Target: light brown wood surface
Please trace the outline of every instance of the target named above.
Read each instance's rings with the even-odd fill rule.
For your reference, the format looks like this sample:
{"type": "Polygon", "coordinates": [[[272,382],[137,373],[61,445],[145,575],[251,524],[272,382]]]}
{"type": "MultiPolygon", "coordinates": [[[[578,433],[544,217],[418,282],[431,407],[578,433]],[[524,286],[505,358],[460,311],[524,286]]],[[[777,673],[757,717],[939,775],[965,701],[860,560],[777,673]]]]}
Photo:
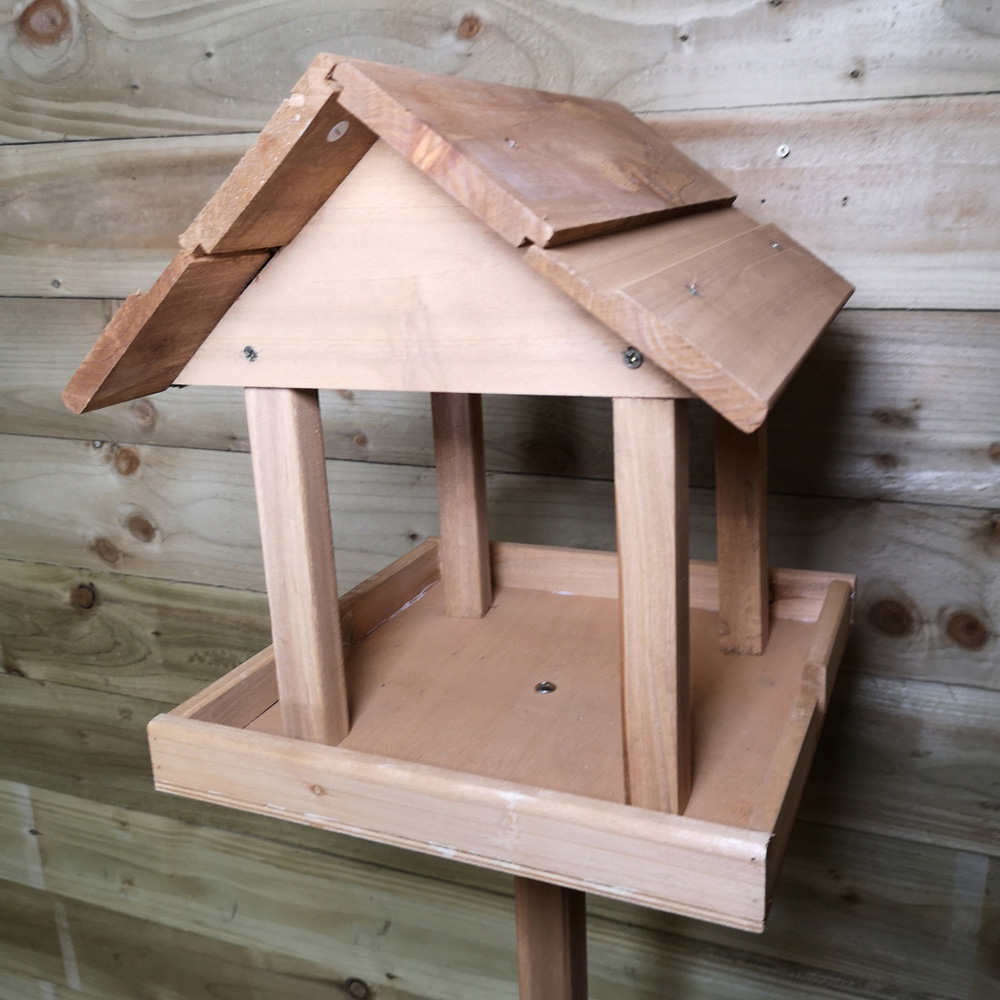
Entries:
{"type": "Polygon", "coordinates": [[[514,885],[519,987],[519,1000],[587,1000],[586,898],[585,893],[515,876],[514,885]]]}
{"type": "Polygon", "coordinates": [[[95,343],[62,393],[66,406],[78,413],[167,389],[232,302],[270,258],[267,252],[215,257],[197,257],[186,251],[178,254],[149,291],[128,297],[95,343]]]}
{"type": "Polygon", "coordinates": [[[337,99],[339,87],[331,81],[331,73],[337,57],[318,55],[223,184],[179,239],[187,250],[214,253],[282,247],[290,241],[373,144],[377,137],[340,105],[337,99]]]}
{"type": "Polygon", "coordinates": [[[10,85],[0,131],[9,141],[260,130],[317,48],[478,79],[614,99],[642,112],[823,102],[992,91],[999,66],[990,8],[916,0],[902,9],[879,3],[845,12],[837,5],[783,5],[784,10],[738,6],[715,9],[708,18],[695,0],[640,11],[624,5],[607,6],[598,17],[582,0],[556,4],[521,1],[474,12],[434,7],[420,17],[403,0],[392,0],[365,14],[339,3],[318,7],[306,0],[289,0],[281,9],[246,7],[230,1],[166,9],[152,22],[128,8],[88,11],[84,18],[70,4],[54,7],[59,15],[27,31],[32,17],[15,15],[7,25],[2,70],[10,85]],[[802,58],[775,58],[787,49],[804,53],[802,58]],[[91,40],[96,29],[102,35],[99,47],[91,40]]]}
{"type": "Polygon", "coordinates": [[[640,225],[658,219],[731,204],[736,195],[675,149],[665,139],[619,104],[450,77],[424,75],[405,68],[357,60],[340,61],[332,75],[344,88],[339,100],[384,140],[513,246],[529,242],[545,247],[640,225]]]}
{"type": "Polygon", "coordinates": [[[721,220],[702,217],[659,223],[635,232],[620,233],[561,248],[528,248],[527,262],[741,429],[748,432],[757,429],[813,343],[854,290],[848,283],[776,226],[755,227],[733,209],[715,213],[721,220]]]}
{"type": "Polygon", "coordinates": [[[490,608],[492,595],[483,436],[482,400],[480,395],[445,393],[432,393],[436,474],[441,538],[440,547],[441,574],[448,614],[458,617],[481,618],[490,608]]]}
{"type": "Polygon", "coordinates": [[[621,687],[627,802],[645,808],[684,813],[691,790],[690,665],[688,577],[689,528],[688,523],[688,414],[686,401],[614,399],[615,501],[620,587],[621,687]]]}
{"type": "Polygon", "coordinates": [[[767,424],[750,434],[744,434],[719,416],[715,424],[716,502],[717,545],[719,568],[720,641],[725,651],[758,654],[766,647],[769,631],[770,600],[768,571],[767,464],[767,424]]]}
{"type": "Polygon", "coordinates": [[[265,575],[267,583],[283,729],[287,736],[337,745],[349,732],[349,716],[337,600],[337,589],[318,398],[313,390],[247,389],[246,400],[265,575]]]}
{"type": "Polygon", "coordinates": [[[506,243],[387,145],[378,142],[287,248],[279,252],[257,282],[233,306],[183,372],[184,384],[274,385],[460,392],[686,396],[689,392],[651,363],[631,371],[623,364],[621,339],[524,264],[523,254],[506,243]],[[249,363],[243,353],[245,345],[253,346],[257,359],[249,363]]]}

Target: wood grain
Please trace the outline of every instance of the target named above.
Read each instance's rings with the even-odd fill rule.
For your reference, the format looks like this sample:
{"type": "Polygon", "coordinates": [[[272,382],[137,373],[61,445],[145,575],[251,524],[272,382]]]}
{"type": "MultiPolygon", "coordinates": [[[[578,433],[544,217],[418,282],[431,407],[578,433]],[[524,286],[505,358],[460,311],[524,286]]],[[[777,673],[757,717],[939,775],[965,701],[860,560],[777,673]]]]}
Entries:
{"type": "MultiPolygon", "coordinates": [[[[738,206],[761,224],[773,221],[858,286],[852,306],[883,309],[998,309],[996,231],[1000,218],[994,181],[1000,138],[994,95],[895,101],[862,101],[798,107],[780,101],[775,107],[671,115],[658,123],[668,139],[739,193],[738,206]],[[779,144],[791,145],[786,159],[774,155],[779,144]],[[936,168],[947,149],[947,169],[936,168]]],[[[122,297],[152,283],[176,250],[176,239],[223,180],[256,136],[237,135],[86,143],[46,143],[11,147],[0,160],[0,192],[11,208],[0,214],[0,292],[9,295],[122,297]]],[[[265,113],[270,114],[294,80],[290,77],[265,113]]]]}
{"type": "Polygon", "coordinates": [[[853,293],[851,286],[776,226],[739,230],[747,224],[735,209],[713,214],[730,216],[728,239],[704,232],[710,225],[715,235],[718,222],[698,216],[679,222],[671,221],[556,249],[529,248],[525,257],[532,266],[746,433],[757,429],[818,336],[853,293]],[[679,225],[692,232],[691,241],[676,234],[679,225]]]}
{"type": "MultiPolygon", "coordinates": [[[[920,501],[988,508],[1000,506],[1000,485],[990,447],[997,439],[993,370],[1000,368],[1000,313],[845,311],[834,320],[779,401],[769,421],[771,479],[776,492],[920,501]],[[950,384],[963,384],[962,408],[955,408],[950,384]]],[[[77,417],[66,411],[58,396],[67,376],[109,318],[102,301],[10,299],[0,311],[0,432],[233,451],[247,450],[244,396],[238,388],[171,390],[159,396],[77,417]]],[[[597,399],[489,396],[484,399],[487,469],[611,479],[612,462],[610,401],[597,399]]],[[[350,392],[320,392],[328,458],[427,466],[433,461],[430,405],[419,394],[350,392]]],[[[714,481],[713,418],[707,406],[692,406],[692,484],[709,487],[714,481]]]]}
{"type": "Polygon", "coordinates": [[[523,253],[507,244],[390,147],[377,143],[291,244],[279,252],[245,296],[241,296],[183,372],[181,382],[191,385],[242,385],[461,392],[654,395],[689,394],[653,363],[632,371],[624,365],[622,340],[524,264],[523,253]],[[243,351],[248,344],[256,352],[251,363],[243,351]]]}
{"type": "Polygon", "coordinates": [[[736,195],[675,149],[662,136],[619,104],[463,79],[422,74],[406,68],[357,60],[340,61],[332,73],[344,89],[339,100],[386,142],[515,247],[528,242],[549,246],[633,227],[655,220],[731,204],[736,195]]]}
{"type": "Polygon", "coordinates": [[[0,131],[12,140],[259,130],[319,47],[362,58],[375,58],[424,70],[617,100],[636,110],[649,111],[862,99],[992,91],[998,68],[993,15],[978,7],[919,0],[899,9],[880,3],[845,13],[840,4],[724,7],[707,15],[695,0],[683,0],[642,13],[622,5],[596,11],[585,3],[485,3],[467,31],[460,11],[437,4],[419,12],[398,0],[370,10],[292,0],[280,9],[247,7],[231,1],[169,8],[152,21],[126,7],[99,8],[81,17],[70,4],[55,7],[64,14],[34,30],[24,14],[5,23],[2,68],[9,89],[0,131]]]}
{"type": "MultiPolygon", "coordinates": [[[[244,454],[149,446],[122,449],[108,444],[0,435],[0,503],[20,528],[0,539],[0,557],[131,573],[151,578],[199,581],[243,589],[264,589],[249,462],[244,454]],[[130,530],[128,521],[137,513],[156,528],[148,542],[130,530]]],[[[772,564],[858,573],[858,620],[847,657],[853,665],[883,675],[963,682],[990,688],[999,686],[995,650],[997,589],[994,512],[947,505],[903,504],[772,495],[772,564]],[[959,644],[948,632],[948,622],[957,612],[968,612],[984,629],[979,649],[959,644]]],[[[328,472],[340,582],[352,587],[438,531],[436,489],[431,471],[372,463],[330,462],[328,472]]],[[[614,548],[612,489],[610,483],[581,479],[494,474],[487,483],[493,539],[607,549],[614,548]]],[[[710,491],[692,490],[692,556],[712,559],[716,517],[710,491]]]]}
{"type": "Polygon", "coordinates": [[[719,573],[720,638],[722,648],[729,652],[760,654],[767,645],[769,629],[768,530],[767,507],[767,424],[751,434],[743,434],[722,418],[717,418],[715,428],[717,545],[719,573]]]}
{"type": "Polygon", "coordinates": [[[492,596],[483,439],[482,400],[480,395],[444,393],[432,393],[437,491],[441,529],[440,560],[447,613],[455,617],[480,618],[491,608],[492,596]]]}
{"type": "Polygon", "coordinates": [[[284,733],[293,738],[337,745],[348,735],[350,724],[337,598],[337,586],[318,396],[313,390],[247,389],[246,400],[264,569],[267,585],[284,733]]]}
{"type": "Polygon", "coordinates": [[[686,401],[614,399],[615,509],[620,588],[621,678],[625,777],[628,803],[650,809],[684,813],[690,795],[692,760],[688,575],[689,530],[688,515],[688,414],[686,401]]]}
{"type": "Polygon", "coordinates": [[[586,900],[585,893],[515,876],[514,884],[519,984],[519,1000],[587,1000],[586,900]]]}
{"type": "Polygon", "coordinates": [[[185,250],[215,253],[281,247],[291,240],[373,144],[377,137],[341,106],[337,98],[339,89],[330,78],[337,57],[321,55],[314,60],[223,184],[179,239],[185,250]]]}
{"type": "MultiPolygon", "coordinates": [[[[498,983],[515,996],[510,879],[486,872],[481,882],[427,881],[411,867],[420,856],[376,847],[393,869],[348,863],[324,850],[303,851],[279,840],[242,837],[21,786],[13,796],[9,784],[0,790],[0,814],[10,835],[0,849],[0,866],[9,880],[0,888],[9,904],[0,915],[0,949],[6,968],[58,982],[66,974],[53,921],[52,895],[30,887],[21,848],[39,841],[27,832],[32,823],[45,839],[42,868],[64,904],[84,990],[99,989],[98,996],[134,1000],[133,983],[191,992],[202,974],[212,982],[264,985],[284,1000],[286,976],[293,977],[290,998],[339,976],[359,975],[390,997],[443,997],[446,989],[480,1000],[497,997],[498,983]],[[429,934],[443,951],[461,950],[475,961],[428,970],[418,959],[429,934]],[[344,885],[355,921],[338,927],[329,915],[330,888],[344,885]],[[178,869],[199,872],[197,897],[178,879],[178,869]],[[392,898],[396,913],[388,933],[379,934],[392,898]],[[101,875],[107,864],[135,885],[101,875]],[[244,970],[241,948],[251,949],[258,957],[244,970]],[[352,952],[343,965],[337,960],[351,934],[352,952]],[[295,898],[280,888],[292,876],[295,898]],[[173,844],[171,851],[152,847],[158,840],[173,844]]],[[[993,988],[996,978],[977,941],[995,919],[996,905],[989,895],[990,869],[978,855],[799,823],[791,840],[788,863],[765,935],[756,936],[595,898],[590,899],[591,995],[600,1000],[627,994],[653,1000],[666,982],[682,982],[698,996],[744,997],[747,988],[786,1000],[843,995],[874,1000],[887,992],[945,996],[993,988]]],[[[450,865],[470,878],[477,870],[450,865]]],[[[285,823],[290,834],[308,832],[285,823]]]]}
{"type": "Polygon", "coordinates": [[[181,251],[147,292],[130,296],[117,311],[63,391],[63,401],[72,412],[79,413],[163,391],[175,382],[179,373],[234,300],[270,258],[268,252],[254,252],[230,256],[200,257],[181,251]]]}

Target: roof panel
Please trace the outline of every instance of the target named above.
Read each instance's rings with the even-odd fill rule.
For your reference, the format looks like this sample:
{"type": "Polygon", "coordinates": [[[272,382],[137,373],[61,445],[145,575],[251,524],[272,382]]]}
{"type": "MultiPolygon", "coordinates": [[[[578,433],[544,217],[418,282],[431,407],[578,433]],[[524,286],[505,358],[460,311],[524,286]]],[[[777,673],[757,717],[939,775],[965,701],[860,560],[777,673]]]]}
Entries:
{"type": "Polygon", "coordinates": [[[616,103],[422,73],[413,70],[357,60],[343,60],[334,68],[334,79],[343,86],[340,103],[514,246],[527,242],[548,246],[633,227],[655,220],[732,204],[734,193],[668,143],[661,134],[616,103]]]}

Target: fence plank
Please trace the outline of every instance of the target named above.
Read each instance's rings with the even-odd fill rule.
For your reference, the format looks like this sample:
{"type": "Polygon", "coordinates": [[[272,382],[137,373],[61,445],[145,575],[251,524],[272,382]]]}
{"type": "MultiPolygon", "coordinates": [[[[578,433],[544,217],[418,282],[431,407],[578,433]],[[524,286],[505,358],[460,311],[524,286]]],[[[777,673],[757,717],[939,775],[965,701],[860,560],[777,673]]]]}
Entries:
{"type": "Polygon", "coordinates": [[[653,111],[786,103],[863,99],[995,90],[1000,58],[996,44],[997,14],[977,5],[916,0],[904,6],[886,4],[850,5],[845,2],[705,5],[697,0],[677,0],[642,9],[623,4],[598,9],[582,0],[540,3],[483,1],[472,14],[439,2],[415,8],[399,0],[366,7],[293,0],[277,8],[236,2],[175,4],[150,18],[121,3],[85,8],[59,0],[48,7],[23,9],[3,26],[0,68],[8,88],[0,130],[8,139],[141,136],[259,129],[318,50],[402,64],[422,70],[614,99],[636,110],[653,111]]]}

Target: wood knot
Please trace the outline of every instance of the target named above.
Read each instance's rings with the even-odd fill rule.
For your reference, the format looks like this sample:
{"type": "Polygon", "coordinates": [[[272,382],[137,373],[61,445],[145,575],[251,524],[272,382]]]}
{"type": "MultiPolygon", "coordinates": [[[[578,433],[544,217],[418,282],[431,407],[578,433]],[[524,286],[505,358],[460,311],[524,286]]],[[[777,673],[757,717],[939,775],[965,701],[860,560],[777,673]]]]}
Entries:
{"type": "Polygon", "coordinates": [[[17,31],[26,39],[36,45],[54,45],[60,42],[71,28],[71,20],[69,12],[62,0],[34,0],[21,13],[17,21],[17,31]]]}
{"type": "Polygon", "coordinates": [[[121,475],[126,477],[134,475],[139,469],[141,465],[141,459],[137,450],[130,447],[122,447],[117,449],[114,459],[114,466],[116,471],[121,475]]]}
{"type": "Polygon", "coordinates": [[[72,606],[85,610],[91,609],[95,606],[97,599],[97,594],[96,589],[92,583],[80,583],[73,587],[70,593],[70,602],[72,606]]]}
{"type": "Polygon", "coordinates": [[[966,649],[975,651],[981,649],[985,644],[988,635],[986,627],[978,617],[970,612],[964,611],[957,611],[948,618],[946,629],[948,636],[957,644],[966,649]]]}
{"type": "Polygon", "coordinates": [[[146,543],[152,542],[156,535],[156,527],[148,518],[141,514],[133,514],[126,520],[126,526],[129,532],[139,541],[146,543]]]}
{"type": "Polygon", "coordinates": [[[100,537],[95,542],[93,546],[93,550],[101,560],[109,565],[113,566],[117,564],[121,558],[122,553],[114,543],[109,539],[105,537],[100,537]]]}
{"type": "Polygon", "coordinates": [[[990,443],[988,450],[988,457],[994,462],[1000,463],[1000,441],[990,443]]]}
{"type": "Polygon", "coordinates": [[[149,400],[141,399],[132,403],[128,409],[132,417],[140,427],[149,430],[154,429],[157,418],[157,412],[155,407],[149,400]]]}
{"type": "Polygon", "coordinates": [[[464,40],[472,39],[478,35],[482,29],[482,22],[478,16],[470,14],[462,18],[458,26],[457,31],[458,37],[464,40]]]}
{"type": "Polygon", "coordinates": [[[868,621],[876,630],[888,636],[899,638],[910,635],[914,632],[915,622],[913,614],[907,606],[898,600],[890,598],[875,601],[868,610],[868,621]]]}

